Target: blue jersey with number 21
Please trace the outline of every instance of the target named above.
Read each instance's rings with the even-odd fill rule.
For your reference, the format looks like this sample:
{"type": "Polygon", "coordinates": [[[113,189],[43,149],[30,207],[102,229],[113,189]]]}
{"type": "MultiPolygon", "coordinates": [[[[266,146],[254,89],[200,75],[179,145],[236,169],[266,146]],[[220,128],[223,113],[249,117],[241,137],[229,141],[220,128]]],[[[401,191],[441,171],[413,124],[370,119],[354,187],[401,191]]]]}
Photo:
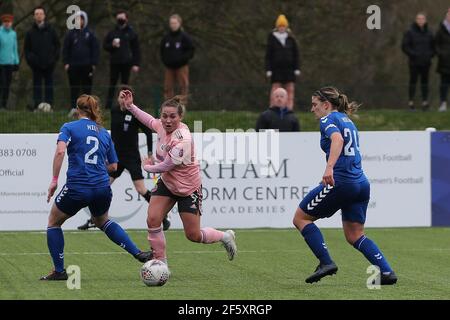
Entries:
{"type": "Polygon", "coordinates": [[[84,118],[79,120],[67,123],[62,126],[58,137],[58,141],[63,141],[68,144],[67,149],[69,165],[68,168],[66,185],[70,188],[100,188],[109,186],[109,178],[107,170],[107,163],[117,163],[118,160],[111,137],[105,128],[99,127],[94,121],[84,118]]]}
{"type": "Polygon", "coordinates": [[[357,128],[349,118],[347,114],[339,112],[331,112],[330,114],[320,119],[321,144],[321,148],[326,154],[326,161],[329,157],[331,144],[331,135],[335,132],[339,132],[342,136],[344,140],[344,145],[339,158],[334,167],[334,176],[335,182],[350,183],[358,183],[366,180],[361,164],[361,156],[359,148],[359,136],[357,128]]]}

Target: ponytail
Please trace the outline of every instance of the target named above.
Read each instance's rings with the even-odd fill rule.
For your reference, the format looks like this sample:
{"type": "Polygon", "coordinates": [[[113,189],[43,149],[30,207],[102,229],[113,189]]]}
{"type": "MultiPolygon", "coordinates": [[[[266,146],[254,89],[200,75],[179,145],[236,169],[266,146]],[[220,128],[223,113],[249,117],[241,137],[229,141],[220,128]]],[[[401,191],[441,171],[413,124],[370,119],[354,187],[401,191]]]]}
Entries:
{"type": "Polygon", "coordinates": [[[353,101],[349,102],[347,95],[341,93],[334,87],[324,87],[314,92],[313,96],[317,97],[321,101],[328,101],[332,105],[333,109],[346,114],[349,115],[356,113],[360,105],[356,102],[353,101]]]}
{"type": "Polygon", "coordinates": [[[98,126],[103,126],[103,122],[102,115],[100,108],[99,98],[96,96],[84,94],[77,99],[77,108],[91,120],[96,122],[98,126]]]}

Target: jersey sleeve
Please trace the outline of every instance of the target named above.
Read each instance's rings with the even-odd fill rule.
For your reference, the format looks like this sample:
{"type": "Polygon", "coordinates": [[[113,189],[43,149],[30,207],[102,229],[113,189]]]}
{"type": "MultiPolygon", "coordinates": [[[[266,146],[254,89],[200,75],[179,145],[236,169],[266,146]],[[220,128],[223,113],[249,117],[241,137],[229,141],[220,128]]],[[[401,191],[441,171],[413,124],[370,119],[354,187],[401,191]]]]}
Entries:
{"type": "Polygon", "coordinates": [[[335,132],[339,132],[340,134],[340,131],[335,120],[331,117],[327,116],[320,119],[320,129],[321,133],[325,135],[328,138],[332,137],[330,136],[335,132]]]}
{"type": "Polygon", "coordinates": [[[70,130],[66,122],[60,129],[59,136],[58,134],[57,142],[62,141],[67,143],[70,141],[71,137],[70,130]]]}
{"type": "Polygon", "coordinates": [[[116,163],[118,163],[118,157],[116,153],[114,144],[110,136],[109,138],[109,147],[107,151],[107,160],[109,164],[116,163]]]}
{"type": "Polygon", "coordinates": [[[168,153],[172,160],[174,164],[179,165],[183,163],[185,164],[189,164],[191,160],[192,150],[191,151],[192,145],[192,137],[188,129],[178,129],[172,133],[173,138],[174,136],[174,142],[172,145],[171,149],[168,153]]]}

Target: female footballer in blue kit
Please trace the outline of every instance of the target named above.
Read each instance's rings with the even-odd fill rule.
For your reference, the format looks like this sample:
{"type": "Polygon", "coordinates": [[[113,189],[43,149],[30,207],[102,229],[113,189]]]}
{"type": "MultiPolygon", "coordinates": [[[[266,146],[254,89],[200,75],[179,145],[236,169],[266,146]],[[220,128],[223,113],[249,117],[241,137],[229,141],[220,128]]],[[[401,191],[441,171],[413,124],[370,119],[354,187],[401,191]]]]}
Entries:
{"type": "Polygon", "coordinates": [[[57,147],[53,162],[53,178],[49,187],[47,203],[54,194],[57,188],[58,178],[67,148],[69,166],[68,167],[66,184],[57,196],[51,210],[48,221],[47,236],[47,243],[54,265],[54,270],[48,275],[41,278],[41,280],[67,280],[68,276],[64,268],[64,239],[61,225],[69,218],[73,216],[84,207],[89,207],[94,223],[115,243],[134,256],[137,260],[144,262],[151,259],[151,252],[143,252],[139,250],[126,233],[119,225],[108,218],[108,212],[112,198],[112,192],[110,187],[108,171],[116,171],[118,159],[109,133],[101,125],[101,117],[99,103],[97,98],[89,95],[81,95],[77,101],[77,109],[79,120],[64,124],[61,128],[57,141],[57,147]]]}
{"type": "Polygon", "coordinates": [[[304,281],[308,283],[313,283],[328,275],[336,274],[338,268],[331,258],[322,235],[314,221],[318,219],[331,217],[339,208],[342,212],[343,229],[347,241],[363,254],[371,264],[380,267],[380,285],[396,284],[397,277],[385,258],[374,242],[364,235],[364,226],[367,208],[370,197],[370,185],[362,169],[359,147],[359,135],[356,127],[348,116],[357,110],[358,106],[355,102],[349,102],[347,96],[341,93],[335,87],[325,87],[313,93],[311,110],[320,122],[321,141],[320,142],[321,148],[326,154],[327,163],[321,184],[310,192],[301,202],[296,211],[293,221],[295,226],[301,233],[308,245],[320,262],[314,273],[304,281]]]}

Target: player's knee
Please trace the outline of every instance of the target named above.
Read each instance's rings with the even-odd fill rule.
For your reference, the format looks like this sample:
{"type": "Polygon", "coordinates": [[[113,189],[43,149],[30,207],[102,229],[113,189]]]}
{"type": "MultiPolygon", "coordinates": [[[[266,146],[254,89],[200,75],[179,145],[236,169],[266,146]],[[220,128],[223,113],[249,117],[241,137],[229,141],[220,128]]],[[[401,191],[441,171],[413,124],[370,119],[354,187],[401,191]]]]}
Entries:
{"type": "Polygon", "coordinates": [[[349,244],[353,246],[353,245],[361,236],[360,234],[352,233],[348,233],[350,234],[345,234],[346,239],[349,244]]]}
{"type": "Polygon", "coordinates": [[[199,231],[195,231],[187,230],[189,231],[185,231],[185,235],[187,239],[193,242],[201,242],[201,233],[199,231]]]}
{"type": "Polygon", "coordinates": [[[161,221],[156,217],[151,215],[147,217],[147,224],[148,228],[156,228],[160,226],[161,225],[161,221]]]}

